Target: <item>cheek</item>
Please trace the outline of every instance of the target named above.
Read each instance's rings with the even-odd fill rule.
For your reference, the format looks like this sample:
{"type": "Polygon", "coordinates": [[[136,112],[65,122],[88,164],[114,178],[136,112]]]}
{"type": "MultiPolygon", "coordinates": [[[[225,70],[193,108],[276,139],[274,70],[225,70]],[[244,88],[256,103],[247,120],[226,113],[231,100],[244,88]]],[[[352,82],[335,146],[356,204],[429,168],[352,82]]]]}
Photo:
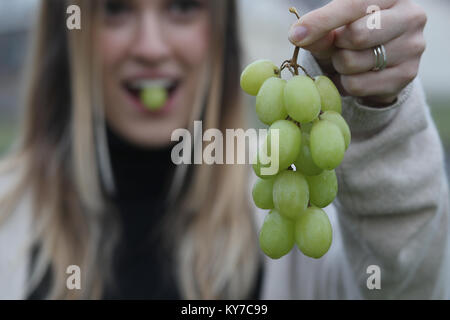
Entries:
{"type": "Polygon", "coordinates": [[[131,36],[126,30],[112,30],[104,29],[99,31],[97,38],[96,45],[98,51],[101,57],[102,57],[103,71],[107,73],[112,72],[115,68],[115,66],[119,66],[121,61],[126,57],[128,47],[131,36]]]}
{"type": "Polygon", "coordinates": [[[188,68],[196,68],[204,62],[208,56],[210,47],[210,39],[209,24],[205,22],[189,27],[191,28],[178,29],[174,34],[172,40],[174,44],[174,50],[179,60],[188,68]]]}

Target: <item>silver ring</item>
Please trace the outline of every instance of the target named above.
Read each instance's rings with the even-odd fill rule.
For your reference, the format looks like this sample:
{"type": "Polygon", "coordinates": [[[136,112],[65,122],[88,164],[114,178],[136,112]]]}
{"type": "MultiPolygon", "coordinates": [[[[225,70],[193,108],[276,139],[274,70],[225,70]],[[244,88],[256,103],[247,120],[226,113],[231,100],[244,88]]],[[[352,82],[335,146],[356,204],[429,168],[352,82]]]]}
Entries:
{"type": "Polygon", "coordinates": [[[373,49],[375,61],[375,67],[371,70],[374,71],[380,71],[385,69],[387,65],[387,58],[386,51],[384,45],[380,45],[373,48],[373,49]]]}

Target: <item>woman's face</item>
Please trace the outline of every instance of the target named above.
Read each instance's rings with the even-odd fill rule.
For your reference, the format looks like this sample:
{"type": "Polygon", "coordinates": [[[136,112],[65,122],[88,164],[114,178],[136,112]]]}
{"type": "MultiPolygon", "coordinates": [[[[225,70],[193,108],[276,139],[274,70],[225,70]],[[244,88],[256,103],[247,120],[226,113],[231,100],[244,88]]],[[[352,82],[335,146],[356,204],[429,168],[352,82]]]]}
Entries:
{"type": "Polygon", "coordinates": [[[96,45],[102,60],[104,97],[106,118],[111,128],[130,142],[143,146],[156,147],[168,145],[173,130],[187,127],[194,102],[195,94],[200,78],[201,67],[207,59],[209,48],[210,13],[209,0],[101,0],[102,19],[96,45]],[[168,98],[164,106],[157,111],[150,111],[143,106],[139,98],[140,92],[143,88],[162,83],[168,90],[168,98]]]}

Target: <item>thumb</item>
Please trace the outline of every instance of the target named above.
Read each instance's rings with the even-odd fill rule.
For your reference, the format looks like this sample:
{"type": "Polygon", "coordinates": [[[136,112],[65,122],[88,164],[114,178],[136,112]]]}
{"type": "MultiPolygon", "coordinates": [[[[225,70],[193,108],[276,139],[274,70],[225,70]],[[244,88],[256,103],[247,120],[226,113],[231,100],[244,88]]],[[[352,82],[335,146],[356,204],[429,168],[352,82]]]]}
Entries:
{"type": "MultiPolygon", "coordinates": [[[[336,50],[334,44],[335,36],[335,32],[336,31],[332,30],[313,42],[301,48],[309,51],[318,59],[322,60],[331,59],[331,57],[336,50]]],[[[298,46],[301,41],[306,37],[307,32],[306,28],[297,21],[290,27],[288,39],[295,45],[298,46]]]]}

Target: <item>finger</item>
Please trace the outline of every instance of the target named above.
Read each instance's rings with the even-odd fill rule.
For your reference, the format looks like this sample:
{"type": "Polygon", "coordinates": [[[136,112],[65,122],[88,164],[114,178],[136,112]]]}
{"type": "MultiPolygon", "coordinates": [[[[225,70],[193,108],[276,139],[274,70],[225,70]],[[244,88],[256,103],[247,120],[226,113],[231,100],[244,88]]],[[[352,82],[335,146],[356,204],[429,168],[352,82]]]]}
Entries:
{"type": "Polygon", "coordinates": [[[366,15],[368,8],[373,5],[377,5],[381,9],[387,9],[394,5],[397,0],[334,0],[323,7],[313,11],[305,15],[299,19],[294,28],[291,29],[291,34],[290,38],[294,41],[296,46],[307,46],[324,36],[331,31],[337,28],[348,24],[366,15]],[[295,32],[296,36],[294,36],[294,30],[298,27],[298,31],[295,32]]]}
{"type": "MultiPolygon", "coordinates": [[[[371,49],[369,49],[358,51],[342,49],[335,53],[332,57],[332,63],[335,70],[340,74],[345,75],[349,75],[362,73],[370,71],[376,66],[376,57],[374,51],[371,49]]],[[[397,53],[397,51],[390,50],[390,46],[385,46],[386,54],[386,59],[387,63],[386,67],[391,67],[396,65],[401,58],[397,53]]]]}
{"type": "Polygon", "coordinates": [[[332,55],[336,52],[336,48],[334,45],[335,34],[334,31],[332,31],[308,46],[303,47],[303,50],[304,49],[311,52],[316,58],[323,60],[327,59],[331,59],[332,55]]]}
{"type": "Polygon", "coordinates": [[[340,81],[343,88],[349,95],[357,97],[386,96],[395,96],[414,79],[417,75],[419,63],[419,59],[380,71],[376,72],[369,72],[352,75],[340,75],[340,81]]]}
{"type": "Polygon", "coordinates": [[[369,28],[369,21],[373,15],[363,17],[347,25],[337,29],[335,35],[335,46],[344,49],[354,49],[358,50],[371,48],[377,45],[386,43],[391,40],[398,37],[409,30],[423,30],[426,23],[426,15],[421,7],[412,4],[408,1],[398,1],[396,5],[386,10],[382,10],[378,12],[381,25],[379,29],[375,28],[369,28]]]}
{"type": "Polygon", "coordinates": [[[372,16],[366,16],[355,21],[354,22],[336,30],[335,35],[335,46],[344,49],[358,50],[371,48],[377,45],[386,43],[407,31],[409,27],[407,18],[396,10],[389,9],[380,11],[381,29],[370,29],[368,26],[368,21],[372,16]]]}
{"type": "MultiPolygon", "coordinates": [[[[376,65],[376,57],[373,49],[357,50],[340,49],[335,51],[331,59],[334,69],[339,73],[345,75],[349,75],[367,72],[372,70],[376,65]]],[[[411,35],[406,34],[391,41],[385,44],[386,59],[387,63],[386,67],[388,68],[399,65],[408,60],[416,57],[420,57],[424,51],[426,46],[423,34],[419,33],[411,35]]]]}

